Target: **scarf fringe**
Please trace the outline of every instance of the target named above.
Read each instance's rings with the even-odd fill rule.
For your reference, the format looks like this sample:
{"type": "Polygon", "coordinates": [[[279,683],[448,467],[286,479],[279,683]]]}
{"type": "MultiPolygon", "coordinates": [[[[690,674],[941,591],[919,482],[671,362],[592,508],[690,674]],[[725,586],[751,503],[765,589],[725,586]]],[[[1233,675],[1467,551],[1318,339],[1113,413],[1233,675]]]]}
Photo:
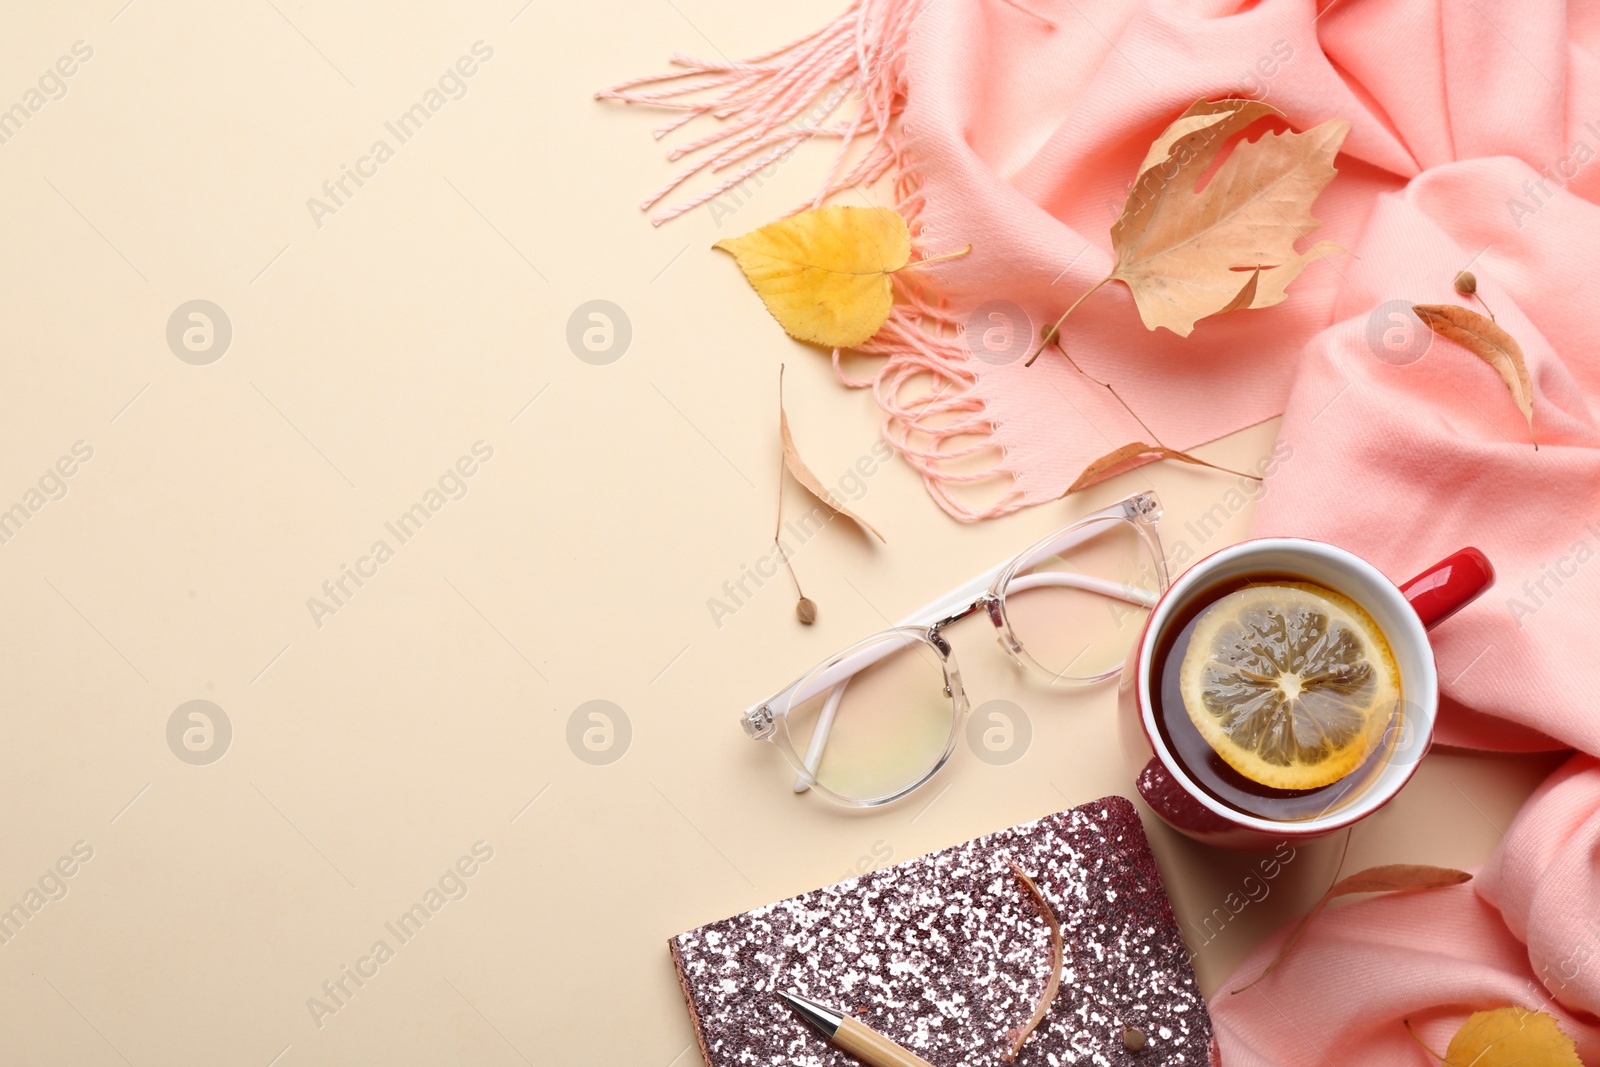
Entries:
{"type": "MultiPolygon", "coordinates": [[[[915,237],[922,234],[923,192],[900,119],[905,103],[904,54],[911,27],[926,0],[857,0],[830,24],[788,45],[742,62],[705,60],[674,53],[674,72],[630,80],[597,93],[596,97],[680,112],[652,132],[658,140],[705,115],[718,120],[718,129],[669,151],[669,162],[697,158],[642,202],[656,226],[708,203],[817,138],[838,141],[838,150],[816,196],[787,214],[819,206],[836,193],[894,173],[896,205],[915,237]],[[733,172],[707,191],[657,207],[693,177],[733,172]],[[851,98],[859,98],[859,111],[845,118],[838,113],[851,98]],[[863,144],[866,148],[852,164],[847,157],[863,144]]],[[[991,518],[1019,510],[1026,502],[993,435],[995,426],[977,392],[962,322],[934,292],[925,272],[899,272],[893,278],[898,298],[884,327],[857,351],[884,359],[870,378],[854,378],[843,369],[840,350],[833,351],[833,367],[842,385],[871,389],[883,413],[882,434],[922,478],[929,493],[944,511],[963,522],[991,518]],[[997,502],[977,508],[961,501],[952,489],[1002,481],[1007,487],[997,502]]]]}

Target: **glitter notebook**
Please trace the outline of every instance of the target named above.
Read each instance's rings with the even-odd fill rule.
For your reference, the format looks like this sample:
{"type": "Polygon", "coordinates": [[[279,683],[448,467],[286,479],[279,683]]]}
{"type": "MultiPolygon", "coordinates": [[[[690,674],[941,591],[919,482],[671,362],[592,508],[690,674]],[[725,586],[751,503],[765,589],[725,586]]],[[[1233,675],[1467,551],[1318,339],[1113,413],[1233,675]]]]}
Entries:
{"type": "Polygon", "coordinates": [[[1051,1008],[1014,1061],[1018,1066],[1079,1064],[1206,1067],[1210,1062],[1211,1022],[1137,813],[1126,798],[1110,797],[716,922],[674,937],[668,941],[707,1067],[853,1067],[858,1061],[826,1043],[774,995],[782,988],[844,1010],[938,1067],[998,1065],[1013,1032],[1031,1017],[1051,970],[1051,939],[1046,920],[1014,876],[1013,862],[1033,879],[1060,923],[1067,947],[1060,988],[1051,1008]],[[1127,1025],[1148,1035],[1142,1051],[1130,1051],[1122,1039],[1127,1025]]]}

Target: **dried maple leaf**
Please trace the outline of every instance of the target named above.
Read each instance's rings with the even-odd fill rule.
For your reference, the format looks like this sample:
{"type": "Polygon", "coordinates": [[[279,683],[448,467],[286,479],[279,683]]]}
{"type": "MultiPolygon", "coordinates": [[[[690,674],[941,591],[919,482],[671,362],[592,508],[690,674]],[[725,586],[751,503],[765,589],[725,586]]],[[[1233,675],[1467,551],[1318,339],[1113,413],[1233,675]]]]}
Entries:
{"type": "Polygon", "coordinates": [[[1288,286],[1311,260],[1344,249],[1324,241],[1301,253],[1294,246],[1319,226],[1310,206],[1337,172],[1332,163],[1351,125],[1343,120],[1330,120],[1304,132],[1268,132],[1253,141],[1240,141],[1202,189],[1198,187],[1231,137],[1267,116],[1284,117],[1276,108],[1244,98],[1197,102],[1158,137],[1142,163],[1122,212],[1110,231],[1115,258],[1112,271],[1069,308],[1062,320],[1091,293],[1112,280],[1128,285],[1147,329],[1164,327],[1181,336],[1189,335],[1199,319],[1241,308],[1265,308],[1285,300],[1288,286]],[[1256,269],[1241,286],[1238,271],[1256,269]]]}
{"type": "Polygon", "coordinates": [[[1539,447],[1534,430],[1533,391],[1523,352],[1515,340],[1492,320],[1469,308],[1456,305],[1415,305],[1412,310],[1434,332],[1463,346],[1493,367],[1505,383],[1514,401],[1526,418],[1535,450],[1539,447]]]}
{"type": "Polygon", "coordinates": [[[795,339],[832,348],[854,347],[868,341],[882,326],[893,305],[891,274],[943,256],[911,262],[910,234],[905,220],[892,209],[843,206],[829,206],[795,214],[739,237],[721,240],[713,246],[731,254],[776,321],[795,339]]]}
{"type": "Polygon", "coordinates": [[[1436,1059],[1450,1067],[1532,1067],[1583,1067],[1573,1040],[1561,1030],[1556,1019],[1543,1012],[1512,1006],[1473,1013],[1460,1028],[1442,1058],[1426,1045],[1406,1021],[1406,1029],[1436,1059]]]}
{"type": "Polygon", "coordinates": [[[1284,300],[1287,287],[1309,261],[1337,247],[1324,243],[1298,254],[1294,244],[1319,226],[1310,206],[1336,172],[1332,162],[1350,127],[1344,120],[1331,120],[1303,133],[1267,133],[1253,142],[1240,142],[1202,190],[1195,189],[1230,136],[1264,116],[1282,114],[1254,100],[1199,101],[1183,118],[1206,121],[1196,129],[1168,129],[1151,153],[1170,138],[1167,154],[1159,164],[1148,158],[1111,236],[1117,259],[1110,277],[1129,285],[1147,328],[1166,327],[1186,337],[1196,321],[1226,307],[1239,293],[1235,267],[1272,264],[1249,307],[1266,307],[1284,300]]]}
{"type": "Polygon", "coordinates": [[[1334,898],[1347,895],[1374,893],[1403,893],[1458,885],[1471,879],[1471,874],[1460,870],[1426,865],[1394,864],[1376,866],[1353,874],[1335,883],[1296,925],[1278,952],[1262,973],[1245,986],[1232,990],[1233,994],[1241,993],[1263,980],[1285,960],[1312,922],[1334,898]]]}

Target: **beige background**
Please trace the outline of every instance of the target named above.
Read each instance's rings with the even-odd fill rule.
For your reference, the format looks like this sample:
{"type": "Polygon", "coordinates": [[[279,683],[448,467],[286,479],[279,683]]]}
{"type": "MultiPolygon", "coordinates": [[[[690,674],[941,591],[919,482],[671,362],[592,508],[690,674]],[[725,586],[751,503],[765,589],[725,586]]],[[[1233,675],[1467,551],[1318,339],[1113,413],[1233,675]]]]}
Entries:
{"type": "MultiPolygon", "coordinates": [[[[718,628],[705,603],[767,548],[775,488],[774,375],[787,359],[791,418],[813,468],[832,482],[873,446],[878,420],[870,396],[838,387],[823,359],[785,340],[711,241],[768,221],[813,188],[822,160],[789,163],[719,230],[705,213],[653,230],[635,206],[668,172],[648,114],[594,103],[595,87],[660,67],[670,49],[748,55],[832,16],[834,0],[777,7],[712,0],[346,5],[296,0],[98,0],[15,9],[0,42],[0,108],[19,101],[80,40],[94,53],[0,148],[0,287],[7,352],[0,404],[0,509],[19,503],[76,441],[94,452],[0,549],[6,740],[0,751],[0,907],[21,901],[79,841],[94,854],[0,951],[0,1045],[9,1064],[689,1064],[695,1054],[663,940],[679,930],[842,877],[858,863],[905,858],[1130,786],[1112,751],[1111,692],[1046,694],[1019,681],[973,619],[957,635],[970,689],[1023,707],[1035,737],[1013,767],[990,767],[963,750],[936,785],[902,807],[862,817],[791,795],[774,750],[744,740],[735,713],[821,658],[1080,513],[1144,485],[1160,490],[1172,530],[1218,501],[1234,480],[1188,469],[1147,468],[1072,500],[974,528],[944,518],[899,461],[874,474],[860,507],[888,536],[885,548],[834,525],[795,560],[822,618],[801,629],[783,582],[770,583],[718,628]],[[369,947],[478,841],[494,850],[454,899],[319,1028],[306,1002],[369,947]],[[319,627],[306,602],[367,548],[479,440],[494,452],[452,500],[319,627]],[[480,39],[493,57],[319,227],[307,205],[480,39]],[[564,340],[568,315],[592,298],[615,301],[632,321],[632,345],[608,367],[580,362],[564,340]],[[166,342],[168,316],[194,298],[215,302],[232,322],[232,344],[209,366],[181,362],[166,342]],[[166,726],[178,705],[198,698],[221,707],[234,733],[220,761],[192,766],[169,749],[166,726]],[[617,763],[590,766],[568,748],[567,719],[594,698],[623,708],[633,737],[617,763]]],[[[1480,862],[1549,760],[1433,755],[1403,798],[1354,834],[1350,861],[1480,862]]],[[[1308,848],[1257,903],[1205,945],[1194,924],[1240,884],[1244,860],[1203,850],[1152,824],[1150,833],[1209,990],[1258,939],[1303,908],[1330,876],[1336,851],[1308,848]]],[[[1207,449],[1212,460],[1244,466],[1271,449],[1272,424],[1207,449]]],[[[1232,523],[1207,549],[1247,531],[1243,512],[1232,523]]]]}

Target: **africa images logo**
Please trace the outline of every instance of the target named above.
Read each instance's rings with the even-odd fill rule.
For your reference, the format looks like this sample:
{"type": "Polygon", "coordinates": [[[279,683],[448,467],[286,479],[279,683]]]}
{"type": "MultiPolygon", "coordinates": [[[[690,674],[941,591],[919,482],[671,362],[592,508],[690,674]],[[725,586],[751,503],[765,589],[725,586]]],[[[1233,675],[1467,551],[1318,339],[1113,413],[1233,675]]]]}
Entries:
{"type": "Polygon", "coordinates": [[[463,499],[469,493],[470,481],[494,455],[493,447],[481,439],[471,446],[470,455],[464,453],[426,489],[419,500],[382,525],[389,536],[375,539],[365,554],[356,558],[354,564],[341,563],[338,574],[322,583],[321,596],[313,595],[307,598],[306,606],[313,624],[320,630],[326,617],[337,615],[365,585],[381,573],[381,567],[395,557],[397,550],[418,535],[425,524],[449,503],[463,499]]]}
{"type": "Polygon", "coordinates": [[[313,1024],[320,1030],[328,1018],[337,1014],[397,955],[398,950],[416,938],[448,904],[465,899],[470,891],[470,880],[496,856],[493,846],[481,839],[472,844],[469,854],[462,854],[439,875],[435,882],[427,886],[420,896],[392,920],[383,923],[384,936],[376,937],[367,953],[342,966],[334,977],[324,981],[319,992],[307,997],[305,1004],[313,1024]]]}
{"type": "Polygon", "coordinates": [[[394,158],[398,149],[418,134],[426,123],[452,100],[459,101],[468,94],[468,82],[494,55],[493,47],[479,39],[470,46],[470,55],[462,55],[422,93],[420,99],[383,126],[389,137],[378,137],[369,147],[368,152],[356,158],[352,164],[341,164],[339,174],[323,183],[320,196],[308,197],[306,206],[317,229],[321,229],[327,217],[337,214],[368,181],[377,177],[380,168],[394,158]]]}

